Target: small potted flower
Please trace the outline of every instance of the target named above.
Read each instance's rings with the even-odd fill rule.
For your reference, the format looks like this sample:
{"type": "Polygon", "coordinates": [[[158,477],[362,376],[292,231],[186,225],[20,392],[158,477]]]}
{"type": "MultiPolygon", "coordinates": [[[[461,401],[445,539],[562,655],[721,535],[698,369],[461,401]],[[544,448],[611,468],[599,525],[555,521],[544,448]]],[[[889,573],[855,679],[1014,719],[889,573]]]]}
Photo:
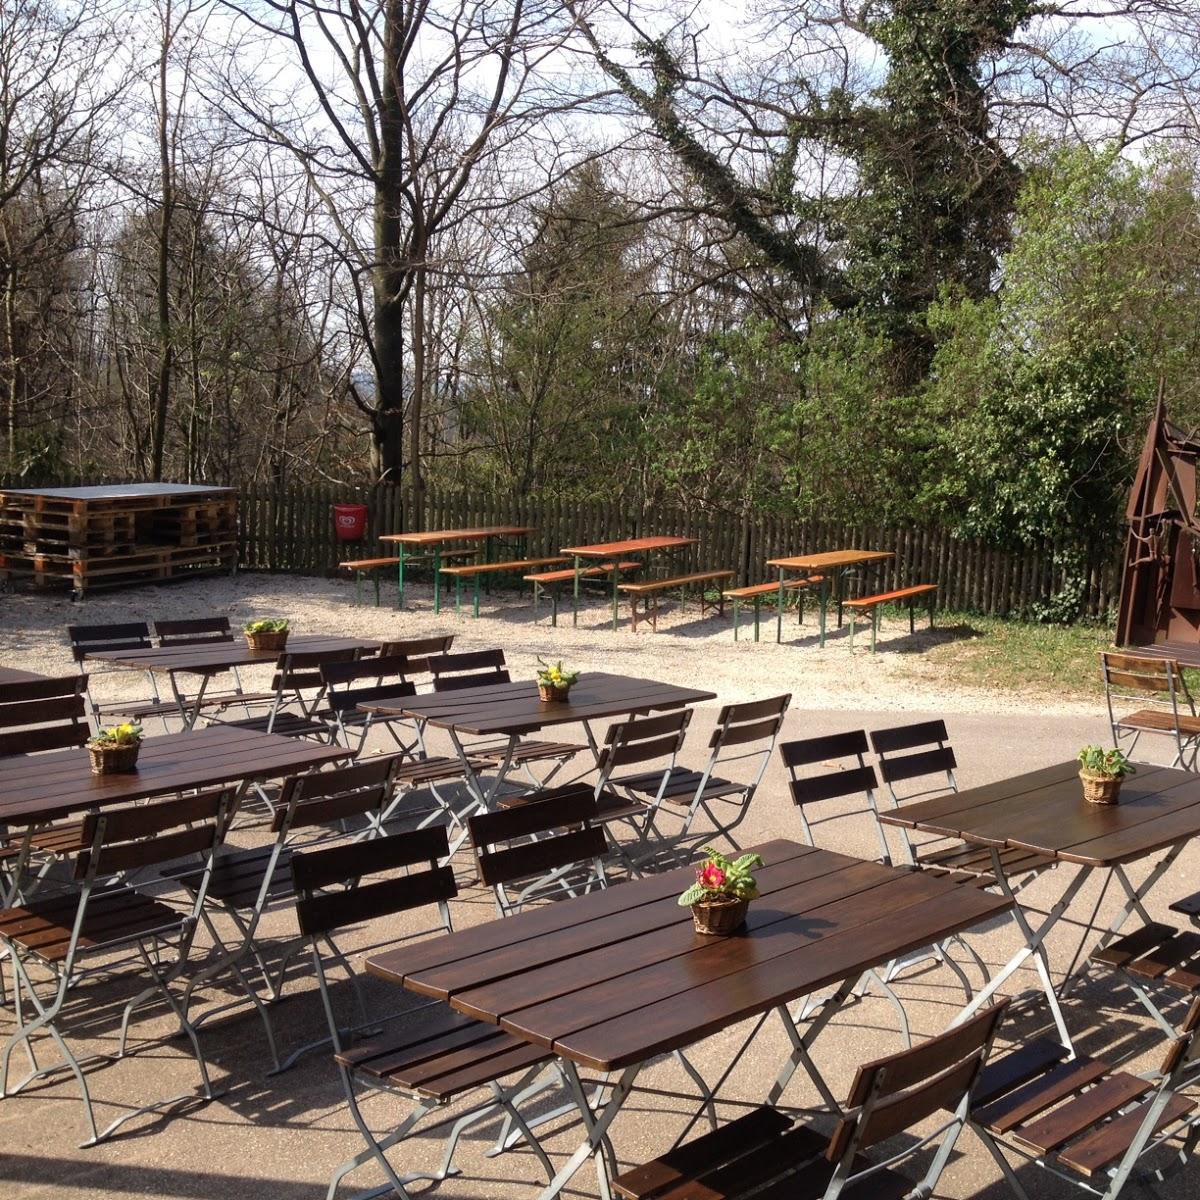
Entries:
{"type": "Polygon", "coordinates": [[[143,734],[142,726],[127,723],[101,730],[87,741],[87,745],[91,758],[91,773],[98,775],[130,772],[135,769],[143,734]]]}
{"type": "Polygon", "coordinates": [[[759,894],[753,870],[764,865],[758,854],[744,854],[732,861],[713,848],[707,847],[701,852],[706,856],[697,869],[697,881],[679,897],[678,905],[691,907],[695,931],[702,934],[721,935],[734,932],[744,924],[750,901],[759,894]]]}
{"type": "Polygon", "coordinates": [[[1077,757],[1081,767],[1079,775],[1082,782],[1085,799],[1090,803],[1102,805],[1114,805],[1119,803],[1119,793],[1122,781],[1125,776],[1135,773],[1135,768],[1120,749],[1112,748],[1107,751],[1096,745],[1088,745],[1081,749],[1077,757]]]}
{"type": "Polygon", "coordinates": [[[537,678],[539,697],[542,702],[564,702],[568,700],[570,690],[580,677],[580,671],[565,670],[561,660],[552,665],[539,658],[537,678]]]}
{"type": "Polygon", "coordinates": [[[242,627],[250,651],[261,651],[280,652],[286,647],[289,630],[289,621],[285,618],[266,618],[249,621],[242,627]]]}

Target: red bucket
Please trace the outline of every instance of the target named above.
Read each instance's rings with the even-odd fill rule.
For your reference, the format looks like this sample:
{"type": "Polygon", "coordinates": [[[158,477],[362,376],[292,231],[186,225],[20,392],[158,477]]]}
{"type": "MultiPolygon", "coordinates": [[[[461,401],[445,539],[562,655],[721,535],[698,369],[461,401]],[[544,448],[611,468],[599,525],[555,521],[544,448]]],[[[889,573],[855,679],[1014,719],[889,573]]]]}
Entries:
{"type": "Polygon", "coordinates": [[[369,508],[364,504],[334,504],[333,508],[334,526],[337,538],[342,541],[359,541],[365,536],[369,508]]]}

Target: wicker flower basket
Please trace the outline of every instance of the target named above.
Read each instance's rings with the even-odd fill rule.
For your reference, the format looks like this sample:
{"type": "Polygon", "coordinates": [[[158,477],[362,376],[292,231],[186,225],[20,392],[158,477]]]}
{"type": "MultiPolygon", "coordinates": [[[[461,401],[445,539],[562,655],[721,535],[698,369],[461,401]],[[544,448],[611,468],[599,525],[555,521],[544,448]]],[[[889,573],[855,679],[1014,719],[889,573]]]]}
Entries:
{"type": "Polygon", "coordinates": [[[737,931],[744,925],[749,908],[749,900],[730,897],[722,900],[701,902],[691,906],[695,931],[707,935],[727,935],[737,931]]]}
{"type": "Polygon", "coordinates": [[[1122,776],[1110,776],[1080,771],[1079,776],[1081,780],[1085,799],[1090,803],[1100,805],[1115,805],[1119,803],[1119,794],[1122,782],[1122,776]]]}
{"type": "Polygon", "coordinates": [[[141,743],[132,744],[101,747],[88,746],[88,750],[91,758],[91,773],[100,775],[131,772],[135,770],[141,743]]]}
{"type": "Polygon", "coordinates": [[[570,686],[562,687],[556,687],[552,685],[538,682],[539,700],[544,703],[560,703],[567,702],[569,698],[570,686]]]}
{"type": "Polygon", "coordinates": [[[288,630],[278,632],[246,632],[245,636],[249,650],[259,652],[281,652],[286,646],[288,638],[288,630]]]}

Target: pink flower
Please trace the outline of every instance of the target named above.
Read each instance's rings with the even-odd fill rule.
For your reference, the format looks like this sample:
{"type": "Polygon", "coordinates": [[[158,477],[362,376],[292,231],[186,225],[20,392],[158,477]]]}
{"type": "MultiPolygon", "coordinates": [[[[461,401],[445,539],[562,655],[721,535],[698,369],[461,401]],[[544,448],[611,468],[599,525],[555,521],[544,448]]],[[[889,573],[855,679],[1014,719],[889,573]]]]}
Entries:
{"type": "Polygon", "coordinates": [[[714,863],[706,863],[698,873],[698,880],[703,887],[714,891],[719,890],[725,885],[727,877],[725,871],[714,863]]]}

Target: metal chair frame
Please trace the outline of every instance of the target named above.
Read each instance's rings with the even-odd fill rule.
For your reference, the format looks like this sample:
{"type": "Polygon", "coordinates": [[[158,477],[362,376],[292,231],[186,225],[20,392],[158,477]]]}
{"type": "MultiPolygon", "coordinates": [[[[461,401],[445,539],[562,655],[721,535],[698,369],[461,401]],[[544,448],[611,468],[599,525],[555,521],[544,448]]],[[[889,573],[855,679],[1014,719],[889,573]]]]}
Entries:
{"type": "MultiPolygon", "coordinates": [[[[67,948],[61,959],[42,956],[23,942],[19,932],[0,932],[0,938],[13,965],[16,1029],[6,1042],[0,1062],[0,1097],[19,1093],[34,1080],[68,1069],[75,1077],[83,1099],[89,1136],[84,1147],[106,1140],[130,1119],[195,1098],[191,1092],[155,1101],[127,1112],[99,1131],[81,1060],[71,1050],[58,1023],[71,992],[85,979],[98,975],[111,976],[116,968],[139,960],[153,981],[124,1005],[116,1060],[125,1056],[132,1012],[156,995],[162,995],[187,1037],[201,1077],[201,1095],[207,1100],[215,1097],[194,1024],[169,988],[185,970],[210,879],[215,853],[225,835],[236,789],[224,789],[131,808],[88,814],[84,824],[84,847],[74,858],[78,890],[67,948]],[[190,906],[179,912],[159,903],[164,923],[93,938],[81,946],[89,907],[95,902],[141,896],[137,889],[124,882],[130,871],[190,854],[200,854],[199,881],[190,906]],[[47,1067],[39,1066],[31,1039],[43,1031],[51,1037],[64,1061],[47,1067]],[[30,1063],[30,1072],[11,1089],[8,1084],[12,1053],[22,1045],[30,1063]],[[53,978],[54,994],[46,1000],[39,994],[29,968],[33,959],[53,978]],[[23,1000],[28,1000],[35,1015],[26,1021],[23,1000]],[[94,955],[105,956],[94,968],[84,961],[94,955]],[[173,961],[164,961],[164,950],[172,951],[173,961]]],[[[20,921],[24,908],[0,914],[20,921]]]]}
{"type": "MultiPolygon", "coordinates": [[[[343,923],[375,919],[428,906],[434,896],[442,931],[452,931],[448,900],[458,894],[452,869],[439,865],[450,853],[444,826],[413,833],[396,834],[371,842],[369,858],[358,860],[352,888],[331,895],[322,889],[344,882],[347,865],[339,847],[298,853],[292,860],[297,917],[302,939],[308,945],[334,1052],[342,1055],[357,1027],[347,1029],[338,1020],[331,993],[329,969],[334,962],[353,980],[354,969],[332,939],[343,923]],[[407,874],[366,882],[363,878],[401,870],[407,874]]],[[[540,1080],[548,1065],[540,1062],[522,1073],[516,1082],[505,1087],[497,1077],[488,1083],[490,1096],[452,1120],[439,1166],[431,1172],[399,1174],[388,1159],[387,1151],[404,1140],[433,1114],[446,1107],[447,1102],[365,1074],[335,1059],[347,1106],[366,1148],[336,1168],[327,1191],[327,1200],[333,1200],[343,1177],[374,1160],[400,1200],[412,1200],[409,1188],[414,1182],[439,1182],[458,1173],[452,1162],[460,1138],[468,1128],[503,1111],[506,1120],[493,1155],[524,1139],[540,1161],[548,1180],[553,1179],[553,1166],[520,1111],[520,1105],[551,1085],[540,1080]],[[386,1092],[411,1102],[413,1109],[392,1132],[380,1138],[371,1129],[360,1108],[358,1090],[386,1092]]],[[[443,1117],[425,1130],[446,1125],[453,1118],[443,1117]]],[[[381,1025],[395,1017],[384,1017],[374,1024],[381,1025]]]]}
{"type": "Polygon", "coordinates": [[[365,703],[392,701],[416,695],[415,685],[405,677],[410,661],[402,656],[363,658],[349,661],[324,663],[319,668],[326,691],[326,699],[335,737],[356,755],[361,753],[371,728],[382,726],[391,736],[402,757],[416,759],[420,752],[420,742],[413,721],[401,716],[384,716],[362,711],[359,706],[365,703]],[[407,730],[411,736],[408,740],[401,736],[400,730],[407,730]],[[361,681],[374,680],[373,684],[361,681]]]}
{"type": "Polygon", "coordinates": [[[1131,758],[1144,732],[1172,737],[1177,752],[1169,766],[1196,770],[1197,753],[1200,749],[1200,729],[1186,734],[1181,728],[1181,719],[1197,718],[1196,706],[1178,662],[1170,659],[1160,659],[1107,651],[1100,654],[1107,708],[1114,744],[1128,743],[1126,752],[1131,758]],[[1134,702],[1151,706],[1150,711],[1170,716],[1171,729],[1160,729],[1132,723],[1132,719],[1146,712],[1146,708],[1119,717],[1114,702],[1134,702]]]}
{"type": "MultiPolygon", "coordinates": [[[[118,623],[68,624],[67,632],[73,660],[83,666],[86,654],[110,651],[154,649],[147,622],[122,622],[118,623]]],[[[159,692],[157,678],[153,672],[146,670],[145,675],[150,694],[144,699],[98,702],[91,693],[91,681],[101,676],[122,674],[127,677],[129,672],[121,668],[89,662],[87,666],[88,687],[85,693],[92,721],[97,729],[114,719],[129,715],[129,711],[145,706],[166,704],[159,692]]],[[[172,712],[164,712],[156,718],[161,721],[164,731],[169,731],[168,720],[172,712]]]]}
{"type": "MultiPolygon", "coordinates": [[[[1170,1042],[1158,1072],[1140,1077],[1158,1084],[1149,1102],[1141,1094],[1110,1115],[1116,1120],[1134,1114],[1140,1104],[1144,1114],[1122,1156],[1087,1178],[1059,1158],[1066,1145],[1046,1154],[986,1129],[972,1114],[967,1123],[985,1146],[1017,1200],[1030,1200],[1029,1195],[1004,1154],[1005,1149],[1061,1180],[1103,1200],[1116,1200],[1131,1183],[1150,1196],[1158,1195],[1157,1185],[1185,1168],[1191,1162],[1200,1134],[1200,1114],[1193,1109],[1183,1117],[1172,1119],[1167,1109],[1183,1090],[1195,1087],[1200,1078],[1200,997],[1192,1005],[1177,1037],[1170,1042]],[[1140,1166],[1141,1160],[1178,1138],[1182,1142],[1167,1166],[1145,1171],[1140,1166]]],[[[1107,1118],[1101,1117],[1087,1134],[1107,1118]]],[[[1104,1074],[1094,1081],[1103,1082],[1104,1074]]]]}
{"type": "MultiPolygon", "coordinates": [[[[263,957],[258,942],[258,929],[265,913],[293,903],[291,888],[282,883],[281,856],[294,848],[293,834],[310,833],[306,846],[363,842],[382,835],[383,822],[391,804],[392,778],[399,761],[395,758],[369,758],[348,766],[287,778],[272,817],[276,837],[262,866],[254,899],[249,905],[228,902],[208,890],[199,916],[213,941],[215,960],[189,977],[182,1005],[187,1012],[198,989],[225,973],[232,975],[262,1021],[275,1073],[286,1069],[311,1047],[306,1045],[281,1062],[268,1006],[282,1000],[288,966],[303,944],[300,937],[272,939],[282,952],[278,969],[273,974],[263,957]],[[219,914],[233,924],[237,942],[233,944],[219,933],[213,918],[219,914]],[[255,973],[265,987],[266,999],[260,994],[242,960],[252,959],[255,973]],[[345,824],[354,817],[365,818],[365,828],[348,832],[345,824]]],[[[197,1027],[242,1003],[238,998],[206,1010],[192,1023],[197,1027]]],[[[191,873],[175,875],[184,888],[191,892],[191,873]]],[[[219,855],[213,868],[219,872],[224,864],[219,855]]]]}
{"type": "MultiPolygon", "coordinates": [[[[791,698],[790,693],[769,699],[724,706],[717,717],[717,724],[709,740],[709,758],[701,773],[675,767],[665,793],[650,814],[649,825],[655,834],[676,848],[691,840],[711,842],[715,837],[725,837],[736,851],[742,849],[732,832],[742,823],[770,762],[791,698]],[[749,778],[741,780],[727,778],[720,772],[735,764],[750,761],[749,778]],[[681,822],[678,830],[668,836],[656,827],[659,816],[669,816],[681,822]],[[692,834],[692,826],[702,812],[712,824],[714,831],[692,834]],[[680,809],[678,800],[694,782],[694,792],[685,809],[680,809]],[[732,808],[732,816],[725,816],[719,807],[732,808]]],[[[651,781],[645,789],[629,783],[625,785],[635,791],[649,791],[657,797],[663,789],[651,781]]]]}
{"type": "MultiPolygon", "coordinates": [[[[859,795],[866,802],[861,810],[872,814],[880,848],[879,863],[893,865],[889,846],[878,816],[878,777],[874,767],[867,763],[868,743],[865,730],[854,730],[842,733],[779,743],[779,753],[789,776],[789,787],[793,802],[798,811],[805,840],[809,845],[818,846],[813,826],[844,818],[845,814],[819,820],[810,819],[808,806],[859,795]],[[824,766],[832,760],[845,763],[815,775],[801,775],[798,769],[818,763],[824,766]]],[[[882,972],[872,969],[866,973],[855,989],[856,995],[865,995],[873,985],[896,1010],[901,1034],[907,1045],[911,1045],[911,1032],[906,1010],[890,984],[905,970],[929,960],[948,967],[957,978],[968,1000],[973,996],[973,989],[965,973],[945,948],[950,944],[959,945],[966,951],[986,977],[986,968],[972,948],[956,934],[945,942],[891,961],[882,972]]],[[[828,1001],[826,997],[807,1000],[798,1019],[807,1019],[815,1010],[828,1001]]]]}

